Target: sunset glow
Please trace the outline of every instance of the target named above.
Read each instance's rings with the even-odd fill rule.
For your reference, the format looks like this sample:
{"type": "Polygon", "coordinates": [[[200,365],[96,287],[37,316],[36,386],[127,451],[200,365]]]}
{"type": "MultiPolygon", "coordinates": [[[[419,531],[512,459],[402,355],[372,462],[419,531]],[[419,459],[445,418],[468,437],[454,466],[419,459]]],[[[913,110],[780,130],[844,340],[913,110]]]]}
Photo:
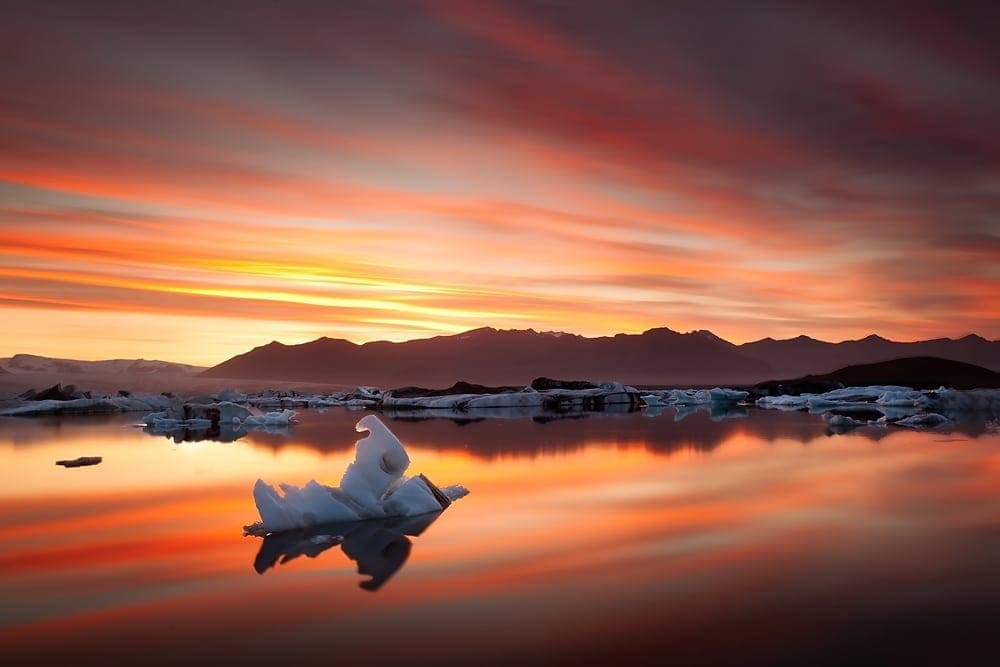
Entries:
{"type": "Polygon", "coordinates": [[[836,341],[876,333],[899,341],[977,334],[1000,339],[1000,133],[1000,82],[995,37],[971,18],[906,10],[906,17],[800,5],[700,14],[651,6],[622,12],[611,3],[211,3],[22,5],[4,10],[0,44],[0,357],[20,352],[80,358],[144,357],[210,365],[274,339],[296,344],[322,336],[354,340],[405,340],[486,326],[568,331],[593,336],[665,326],[681,331],[706,328],[733,342],[806,335],[836,341]]]}

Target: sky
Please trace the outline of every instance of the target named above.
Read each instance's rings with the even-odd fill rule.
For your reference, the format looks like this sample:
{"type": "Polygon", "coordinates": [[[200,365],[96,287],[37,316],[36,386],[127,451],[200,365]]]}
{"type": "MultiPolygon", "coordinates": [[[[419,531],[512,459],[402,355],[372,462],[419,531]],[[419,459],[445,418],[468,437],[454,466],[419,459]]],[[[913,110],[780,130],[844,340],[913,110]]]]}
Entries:
{"type": "Polygon", "coordinates": [[[809,335],[834,342],[875,333],[897,340],[1000,334],[1000,48],[997,6],[876,9],[870,2],[272,2],[4,2],[0,41],[0,357],[22,352],[86,359],[144,357],[211,365],[274,339],[293,344],[324,336],[354,340],[405,340],[483,327],[560,330],[594,336],[666,326],[679,331],[708,329],[733,342],[809,335]]]}

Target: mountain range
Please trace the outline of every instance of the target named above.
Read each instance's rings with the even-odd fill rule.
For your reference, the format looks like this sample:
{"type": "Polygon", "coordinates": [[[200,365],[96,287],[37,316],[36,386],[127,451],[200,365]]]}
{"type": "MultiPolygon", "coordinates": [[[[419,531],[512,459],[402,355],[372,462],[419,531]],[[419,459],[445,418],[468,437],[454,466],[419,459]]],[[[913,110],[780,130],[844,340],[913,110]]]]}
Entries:
{"type": "Polygon", "coordinates": [[[70,379],[74,375],[80,375],[96,373],[110,375],[134,376],[193,375],[203,370],[204,367],[165,361],[138,359],[117,359],[93,361],[47,357],[30,354],[15,354],[14,356],[0,359],[0,374],[56,374],[63,375],[70,379]]]}
{"type": "Polygon", "coordinates": [[[275,341],[230,359],[203,372],[201,376],[217,378],[286,380],[347,385],[371,385],[388,388],[410,385],[448,386],[458,380],[490,385],[523,385],[540,376],[566,379],[617,380],[636,385],[684,385],[749,384],[776,378],[827,373],[846,366],[919,356],[936,357],[974,364],[996,371],[1000,370],[1000,341],[990,341],[972,334],[959,339],[942,338],[915,342],[894,342],[875,335],[833,344],[803,336],[782,340],[769,338],[737,345],[704,330],[682,333],[666,328],[654,328],[642,333],[590,338],[568,333],[527,330],[499,330],[486,327],[450,336],[441,336],[398,343],[382,341],[361,344],[325,337],[298,345],[286,345],[275,341]]]}

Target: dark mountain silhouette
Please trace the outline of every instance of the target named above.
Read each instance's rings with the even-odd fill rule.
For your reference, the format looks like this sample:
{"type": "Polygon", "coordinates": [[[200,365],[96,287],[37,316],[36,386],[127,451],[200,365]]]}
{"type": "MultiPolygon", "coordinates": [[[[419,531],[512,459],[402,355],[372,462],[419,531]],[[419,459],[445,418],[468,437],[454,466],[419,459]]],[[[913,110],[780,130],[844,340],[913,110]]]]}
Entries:
{"type": "Polygon", "coordinates": [[[274,342],[233,358],[204,372],[205,377],[264,378],[327,382],[346,385],[363,384],[391,387],[408,385],[447,386],[459,379],[486,385],[525,385],[537,376],[560,378],[619,379],[632,383],[692,383],[710,377],[734,380],[767,377],[770,369],[766,363],[744,356],[733,344],[699,333],[682,334],[665,328],[649,330],[640,335],[619,334],[612,337],[587,338],[570,334],[539,333],[532,330],[499,330],[484,328],[454,335],[396,343],[381,341],[358,345],[342,340],[323,338],[305,344],[289,346],[274,342]]]}
{"type": "Polygon", "coordinates": [[[875,363],[848,366],[826,374],[806,376],[790,380],[773,380],[753,386],[755,393],[772,394],[793,394],[828,391],[839,386],[898,385],[921,389],[935,389],[941,386],[957,389],[1000,388],[1000,373],[983,367],[958,361],[933,357],[910,357],[875,363]]]}
{"type": "Polygon", "coordinates": [[[995,370],[1000,370],[1000,342],[987,340],[972,334],[956,340],[944,338],[915,342],[894,342],[873,334],[865,338],[834,343],[821,341],[804,336],[785,340],[776,340],[769,338],[737,346],[745,356],[761,360],[777,371],[774,375],[788,377],[831,372],[851,365],[866,364],[907,357],[935,357],[960,361],[995,370]]]}
{"type": "Polygon", "coordinates": [[[235,357],[202,373],[206,377],[321,382],[339,385],[372,385],[389,388],[410,385],[446,387],[459,380],[488,385],[525,385],[537,376],[599,380],[615,379],[642,385],[750,384],[772,378],[829,372],[845,366],[916,356],[932,356],[968,362],[994,370],[1000,369],[1000,343],[971,335],[958,340],[940,339],[915,343],[898,343],[873,336],[857,341],[830,343],[803,337],[782,341],[767,339],[737,346],[706,331],[679,333],[666,328],[651,329],[639,335],[620,334],[610,337],[587,338],[575,334],[482,328],[460,334],[396,343],[381,341],[360,345],[341,339],[322,338],[296,346],[273,342],[235,357]]]}

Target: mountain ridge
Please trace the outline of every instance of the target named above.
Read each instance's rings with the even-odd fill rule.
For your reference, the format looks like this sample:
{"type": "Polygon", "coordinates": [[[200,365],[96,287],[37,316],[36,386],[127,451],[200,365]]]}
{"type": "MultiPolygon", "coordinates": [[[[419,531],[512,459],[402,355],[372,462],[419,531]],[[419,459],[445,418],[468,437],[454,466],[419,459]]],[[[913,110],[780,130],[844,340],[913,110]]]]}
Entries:
{"type": "Polygon", "coordinates": [[[389,387],[410,385],[449,386],[459,380],[489,385],[526,384],[534,377],[542,376],[578,379],[614,379],[633,384],[653,385],[746,384],[782,377],[827,373],[849,365],[880,362],[903,357],[938,357],[976,365],[995,371],[1000,370],[1000,343],[971,333],[959,339],[942,338],[910,342],[891,341],[874,334],[864,338],[833,343],[804,336],[780,340],[771,337],[736,345],[705,329],[681,333],[666,327],[655,327],[638,334],[625,333],[589,338],[573,333],[482,327],[468,331],[402,342],[372,341],[360,344],[328,336],[291,346],[274,341],[236,356],[202,372],[202,377],[289,380],[389,387]]]}
{"type": "Polygon", "coordinates": [[[100,360],[82,360],[69,358],[51,357],[26,353],[18,353],[8,357],[0,358],[0,369],[4,374],[23,375],[38,373],[57,373],[71,375],[76,375],[92,372],[126,375],[149,375],[164,374],[193,375],[206,370],[204,366],[159,360],[117,358],[100,360]]]}

